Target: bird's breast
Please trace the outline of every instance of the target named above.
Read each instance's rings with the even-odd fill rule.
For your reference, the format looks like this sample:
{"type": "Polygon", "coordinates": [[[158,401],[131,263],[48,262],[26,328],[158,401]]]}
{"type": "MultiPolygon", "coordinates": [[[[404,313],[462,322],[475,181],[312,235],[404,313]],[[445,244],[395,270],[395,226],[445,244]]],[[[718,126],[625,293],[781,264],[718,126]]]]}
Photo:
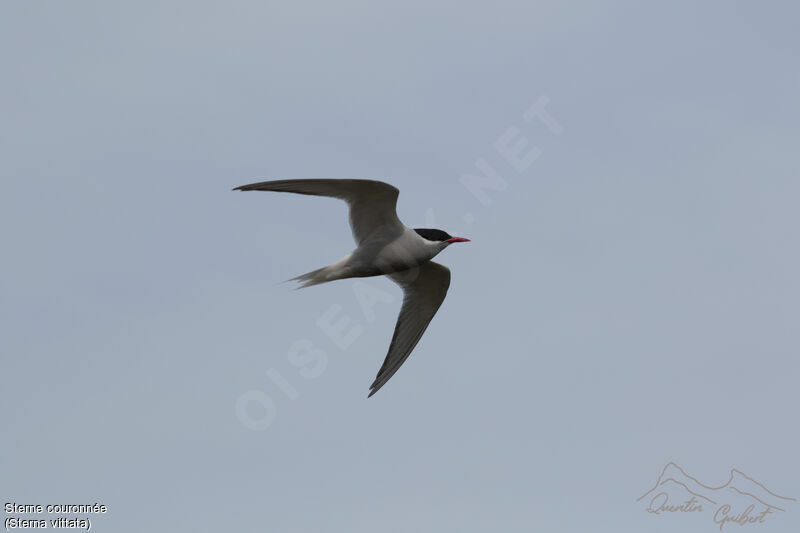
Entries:
{"type": "Polygon", "coordinates": [[[383,274],[406,270],[420,265],[433,258],[441,250],[432,243],[429,243],[412,231],[406,231],[395,239],[376,248],[373,261],[369,262],[383,274]]]}

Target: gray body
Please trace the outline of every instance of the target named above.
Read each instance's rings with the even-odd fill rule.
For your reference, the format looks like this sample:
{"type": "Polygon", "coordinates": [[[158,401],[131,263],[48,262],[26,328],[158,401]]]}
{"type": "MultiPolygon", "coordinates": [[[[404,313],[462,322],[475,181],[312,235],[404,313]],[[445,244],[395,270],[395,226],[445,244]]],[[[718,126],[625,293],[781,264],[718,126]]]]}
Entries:
{"type": "Polygon", "coordinates": [[[430,241],[423,238],[413,230],[405,227],[396,233],[378,235],[363,243],[349,254],[333,264],[297,277],[292,280],[303,281],[301,288],[340,279],[386,275],[406,271],[429,261],[449,245],[440,241],[430,241]]]}

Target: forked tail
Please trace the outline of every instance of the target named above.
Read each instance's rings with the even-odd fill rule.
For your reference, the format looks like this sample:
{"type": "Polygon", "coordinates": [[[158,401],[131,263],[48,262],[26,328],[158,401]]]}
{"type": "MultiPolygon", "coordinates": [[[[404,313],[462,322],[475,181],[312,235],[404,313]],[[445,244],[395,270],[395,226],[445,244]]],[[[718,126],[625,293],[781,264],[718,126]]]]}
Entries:
{"type": "Polygon", "coordinates": [[[331,280],[327,275],[330,267],[324,267],[298,276],[297,276],[286,281],[296,281],[302,284],[295,288],[299,289],[304,288],[323,283],[331,280]]]}
{"type": "Polygon", "coordinates": [[[349,265],[351,254],[332,264],[287,280],[288,281],[296,281],[302,284],[298,288],[303,288],[327,282],[345,278],[352,277],[353,273],[352,269],[349,265]]]}

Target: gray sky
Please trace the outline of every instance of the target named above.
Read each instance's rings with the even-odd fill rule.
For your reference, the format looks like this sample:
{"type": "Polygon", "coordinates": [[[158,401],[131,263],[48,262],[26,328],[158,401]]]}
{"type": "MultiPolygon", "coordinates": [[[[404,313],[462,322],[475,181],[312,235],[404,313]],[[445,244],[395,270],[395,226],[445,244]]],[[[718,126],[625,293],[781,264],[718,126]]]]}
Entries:
{"type": "MultiPolygon", "coordinates": [[[[372,3],[170,2],[83,2],[3,2],[0,8],[0,156],[3,259],[0,292],[1,410],[0,499],[20,503],[105,503],[110,511],[92,524],[97,532],[252,532],[719,531],[710,514],[648,514],[642,496],[670,460],[710,486],[722,485],[736,467],[779,495],[800,498],[798,409],[800,295],[798,237],[800,78],[796,3],[672,2],[659,6],[633,2],[411,2],[379,8],[372,3]],[[355,177],[383,179],[400,188],[399,215],[410,227],[436,227],[473,239],[438,256],[454,272],[449,296],[410,360],[374,398],[365,399],[391,337],[402,294],[388,279],[347,280],[296,292],[278,282],[337,260],[353,247],[344,205],[333,200],[229,191],[253,180],[292,177],[355,177]],[[488,205],[461,183],[482,159],[499,174],[504,190],[483,189],[488,205]],[[539,154],[515,168],[495,145],[505,134],[539,154]],[[523,115],[535,103],[545,103],[551,123],[523,115]],[[344,340],[317,323],[345,319],[344,340]],[[302,365],[308,345],[317,359],[302,365]]],[[[800,527],[800,502],[756,525],[726,525],[724,531],[790,532],[800,527]]]]}

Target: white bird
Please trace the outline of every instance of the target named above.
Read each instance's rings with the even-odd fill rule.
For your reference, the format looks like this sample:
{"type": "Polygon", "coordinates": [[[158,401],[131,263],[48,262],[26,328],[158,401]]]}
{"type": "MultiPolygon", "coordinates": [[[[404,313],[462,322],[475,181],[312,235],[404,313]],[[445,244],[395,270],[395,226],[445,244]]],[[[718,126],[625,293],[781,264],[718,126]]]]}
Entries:
{"type": "Polygon", "coordinates": [[[370,389],[368,397],[373,395],[391,378],[412,352],[445,298],[450,284],[450,272],[448,268],[432,261],[433,257],[453,243],[470,241],[466,238],[454,237],[441,230],[431,229],[411,229],[403,225],[396,214],[396,205],[399,192],[397,188],[380,181],[352,179],[300,179],[261,182],[238,187],[233,190],[249,191],[253,190],[285,192],[337,198],[348,202],[350,223],[357,248],[342,259],[330,265],[291,279],[302,283],[300,288],[345,278],[386,275],[404,289],[404,299],[387,355],[370,389]]]}

